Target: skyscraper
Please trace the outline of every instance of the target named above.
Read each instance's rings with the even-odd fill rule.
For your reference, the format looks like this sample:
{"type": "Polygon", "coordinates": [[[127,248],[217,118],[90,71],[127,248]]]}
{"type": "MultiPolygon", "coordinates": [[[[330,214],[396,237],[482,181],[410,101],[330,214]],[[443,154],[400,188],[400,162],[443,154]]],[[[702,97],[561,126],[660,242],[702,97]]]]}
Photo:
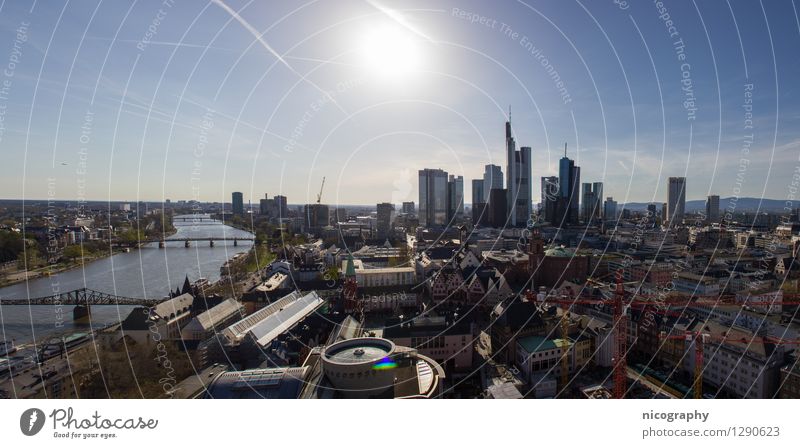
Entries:
{"type": "Polygon", "coordinates": [[[503,189],[492,189],[490,193],[490,198],[487,207],[488,215],[487,220],[490,226],[497,228],[501,228],[507,225],[506,221],[508,216],[507,211],[508,209],[506,201],[508,196],[507,190],[503,189]]]}
{"type": "Polygon", "coordinates": [[[268,194],[265,194],[265,199],[260,199],[259,204],[259,214],[265,216],[270,216],[277,215],[276,204],[274,199],[269,199],[268,194]]]}
{"type": "Polygon", "coordinates": [[[472,205],[476,204],[485,203],[486,197],[484,190],[484,186],[485,184],[483,179],[473,179],[471,184],[472,186],[472,205]]]}
{"type": "Polygon", "coordinates": [[[551,176],[547,177],[541,177],[541,202],[540,206],[544,221],[548,222],[552,224],[556,221],[558,211],[559,187],[559,180],[557,176],[551,176]]]}
{"type": "Polygon", "coordinates": [[[483,224],[486,220],[484,209],[487,200],[484,189],[485,183],[484,179],[472,179],[472,201],[471,203],[472,219],[473,224],[483,224]]]}
{"type": "Polygon", "coordinates": [[[579,212],[579,201],[580,167],[575,166],[574,161],[567,157],[567,148],[565,143],[565,152],[564,157],[559,160],[559,214],[556,220],[566,225],[578,223],[579,212]]]}
{"type": "Polygon", "coordinates": [[[647,225],[651,228],[655,228],[657,223],[657,209],[656,204],[652,203],[647,205],[647,225]]]}
{"type": "Polygon", "coordinates": [[[306,204],[303,211],[304,215],[305,225],[309,230],[316,230],[329,225],[330,223],[330,210],[327,204],[314,204],[306,204]]]}
{"type": "Polygon", "coordinates": [[[667,218],[671,226],[677,225],[683,222],[685,210],[685,201],[686,177],[670,177],[668,184],[667,213],[667,218]]]}
{"type": "Polygon", "coordinates": [[[244,213],[243,198],[243,194],[240,192],[232,192],[232,211],[234,215],[243,215],[244,213]]]}
{"type": "Polygon", "coordinates": [[[282,195],[275,195],[274,198],[276,208],[278,212],[278,218],[288,218],[288,208],[287,197],[282,195]]]}
{"type": "Polygon", "coordinates": [[[447,191],[448,191],[447,200],[448,220],[453,220],[451,219],[459,220],[463,219],[464,209],[464,199],[463,176],[449,175],[447,191]]]}
{"type": "MultiPolygon", "coordinates": [[[[488,202],[489,196],[492,189],[503,189],[503,175],[501,167],[493,164],[486,164],[483,176],[483,200],[478,202],[486,203],[488,202]]],[[[475,197],[473,197],[473,202],[475,202],[475,197]]]]}
{"type": "Polygon", "coordinates": [[[718,195],[711,195],[707,197],[706,206],[706,219],[708,223],[718,223],[719,221],[720,212],[719,201],[720,199],[718,195]]]}
{"type": "Polygon", "coordinates": [[[594,193],[592,187],[592,183],[582,183],[582,205],[581,203],[582,210],[581,214],[584,222],[588,223],[594,218],[595,212],[596,201],[594,193]]]}
{"type": "Polygon", "coordinates": [[[413,201],[409,201],[407,202],[403,202],[402,205],[402,212],[405,214],[415,214],[415,205],[413,201]]]}
{"type": "Polygon", "coordinates": [[[334,211],[334,222],[338,223],[347,221],[348,213],[346,208],[340,207],[336,207],[334,211]]]}
{"type": "Polygon", "coordinates": [[[447,224],[448,185],[448,173],[440,169],[424,169],[419,171],[419,222],[421,227],[429,227],[447,224]]]}
{"type": "Polygon", "coordinates": [[[617,216],[617,203],[612,197],[608,197],[605,202],[604,207],[604,220],[616,220],[617,216]]]}
{"type": "Polygon", "coordinates": [[[506,187],[508,196],[507,201],[508,213],[511,217],[510,223],[513,227],[515,223],[516,209],[515,210],[516,200],[516,145],[515,140],[512,134],[510,119],[510,110],[509,112],[509,120],[505,124],[506,153],[507,159],[506,182],[506,187]]]}
{"type": "Polygon", "coordinates": [[[593,182],[593,189],[594,197],[596,202],[595,209],[595,218],[602,218],[604,210],[603,203],[603,197],[604,191],[602,182],[593,182]]]}
{"type": "Polygon", "coordinates": [[[523,147],[517,150],[515,140],[512,134],[511,123],[507,120],[505,129],[506,133],[507,167],[507,185],[509,222],[509,226],[525,225],[530,217],[532,212],[531,151],[531,147],[523,147]]]}
{"type": "Polygon", "coordinates": [[[379,238],[387,238],[390,234],[392,218],[395,208],[394,204],[388,203],[379,203],[377,206],[377,233],[379,238]]]}

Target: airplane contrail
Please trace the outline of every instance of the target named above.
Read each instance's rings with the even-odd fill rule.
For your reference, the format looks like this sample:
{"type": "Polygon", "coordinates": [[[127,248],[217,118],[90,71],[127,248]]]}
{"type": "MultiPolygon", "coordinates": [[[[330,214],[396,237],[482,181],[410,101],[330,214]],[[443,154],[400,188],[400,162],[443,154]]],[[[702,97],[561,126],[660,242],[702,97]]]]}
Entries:
{"type": "Polygon", "coordinates": [[[292,72],[298,76],[303,80],[322,93],[335,105],[341,110],[346,113],[330,94],[330,93],[321,88],[303,75],[298,72],[275,50],[263,39],[263,33],[261,33],[251,25],[234,10],[221,0],[212,0],[212,3],[216,4],[229,14],[257,39],[259,43],[281,62],[286,67],[292,72]]]}
{"type": "Polygon", "coordinates": [[[295,71],[284,59],[280,54],[276,51],[263,39],[263,35],[245,20],[233,9],[226,4],[221,0],[212,0],[212,3],[216,4],[231,15],[236,20],[260,42],[262,46],[275,56],[281,63],[291,70],[295,71]]]}
{"type": "Polygon", "coordinates": [[[367,3],[390,18],[401,26],[430,42],[435,42],[429,37],[420,30],[409,23],[404,16],[396,11],[379,4],[373,0],[366,0],[367,3]]]}

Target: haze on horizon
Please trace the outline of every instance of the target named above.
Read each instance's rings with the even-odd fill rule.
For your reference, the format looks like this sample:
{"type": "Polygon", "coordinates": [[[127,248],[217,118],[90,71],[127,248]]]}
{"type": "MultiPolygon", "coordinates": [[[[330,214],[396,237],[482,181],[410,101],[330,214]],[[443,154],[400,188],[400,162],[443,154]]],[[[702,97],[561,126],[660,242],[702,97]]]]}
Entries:
{"type": "Polygon", "coordinates": [[[6,198],[154,201],[188,199],[229,203],[231,191],[243,191],[246,202],[282,193],[292,203],[314,202],[323,176],[327,179],[322,202],[340,204],[417,201],[417,169],[437,167],[464,177],[466,202],[471,199],[470,180],[481,176],[485,164],[505,165],[503,132],[510,109],[517,145],[533,147],[533,200],[540,198],[539,177],[554,175],[566,141],[569,155],[582,167],[582,182],[605,182],[604,192],[619,202],[665,202],[667,177],[687,176],[687,200],[715,195],[785,199],[793,194],[800,167],[800,92],[795,86],[800,69],[795,49],[800,41],[800,23],[793,4],[736,0],[721,7],[697,2],[668,5],[660,12],[652,2],[629,3],[626,10],[612,2],[349,1],[265,4],[251,1],[172,2],[168,1],[116,2],[4,2],[0,11],[0,142],[6,162],[0,165],[0,196],[6,198]]]}

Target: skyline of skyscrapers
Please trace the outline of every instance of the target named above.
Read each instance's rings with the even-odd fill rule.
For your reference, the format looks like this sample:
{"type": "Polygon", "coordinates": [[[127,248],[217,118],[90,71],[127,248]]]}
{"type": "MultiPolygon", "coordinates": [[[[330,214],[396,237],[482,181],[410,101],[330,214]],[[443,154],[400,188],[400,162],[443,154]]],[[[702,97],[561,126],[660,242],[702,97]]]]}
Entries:
{"type": "MultiPolygon", "coordinates": [[[[498,209],[491,204],[492,191],[503,189],[506,193],[506,215],[505,226],[516,227],[525,225],[532,214],[532,186],[531,147],[522,147],[517,151],[511,121],[505,121],[505,132],[507,165],[505,174],[499,165],[485,164],[482,178],[471,179],[472,196],[470,204],[474,223],[498,222],[498,209]]],[[[568,147],[565,143],[564,155],[559,161],[558,176],[542,176],[539,210],[543,220],[558,225],[576,225],[605,219],[612,220],[616,218],[618,204],[609,196],[604,195],[604,182],[581,182],[581,168],[568,155],[568,147]]],[[[420,169],[419,214],[420,226],[444,225],[453,220],[461,220],[464,216],[464,203],[463,176],[450,175],[444,169],[420,169]]],[[[665,205],[667,219],[662,221],[678,223],[684,219],[686,202],[685,193],[686,177],[669,177],[667,199],[665,205]]],[[[711,206],[717,212],[707,213],[711,220],[719,220],[718,196],[709,196],[711,200],[716,197],[717,207],[711,206]]],[[[632,209],[623,207],[629,215],[632,209]]]]}

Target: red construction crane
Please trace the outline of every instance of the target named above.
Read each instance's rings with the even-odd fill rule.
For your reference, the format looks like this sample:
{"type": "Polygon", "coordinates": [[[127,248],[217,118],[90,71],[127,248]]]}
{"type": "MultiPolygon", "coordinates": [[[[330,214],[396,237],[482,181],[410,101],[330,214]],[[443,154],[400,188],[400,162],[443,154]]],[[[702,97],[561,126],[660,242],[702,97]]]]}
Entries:
{"type": "MultiPolygon", "coordinates": [[[[632,307],[637,308],[654,307],[662,305],[667,308],[655,311],[667,315],[679,315],[680,312],[669,309],[670,307],[705,306],[725,307],[750,305],[755,306],[800,305],[800,294],[783,294],[782,297],[749,299],[743,301],[735,295],[725,294],[710,296],[689,296],[667,297],[649,294],[633,293],[633,299],[626,299],[626,295],[631,293],[625,292],[622,271],[618,270],[615,274],[615,290],[611,299],[581,299],[570,294],[559,297],[547,296],[543,299],[545,303],[557,304],[562,307],[561,333],[563,338],[567,339],[568,325],[568,308],[573,305],[596,305],[612,307],[613,345],[613,397],[623,399],[627,388],[627,308],[632,307]]],[[[562,353],[561,366],[561,378],[562,388],[568,383],[568,345],[562,353]]],[[[528,301],[537,301],[536,295],[531,291],[527,291],[528,301]]],[[[610,286],[591,278],[588,282],[603,286],[610,286]]],[[[696,344],[700,353],[695,355],[702,357],[702,344],[696,344]]]]}
{"type": "MultiPolygon", "coordinates": [[[[578,304],[589,305],[613,305],[613,317],[612,324],[614,329],[613,334],[613,392],[614,398],[624,398],[626,387],[626,374],[627,366],[626,362],[627,346],[627,305],[624,298],[625,294],[622,272],[618,271],[616,275],[616,286],[612,303],[604,299],[579,299],[568,296],[557,298],[548,296],[543,299],[546,303],[560,304],[563,310],[561,324],[562,337],[567,340],[568,326],[568,312],[569,306],[578,304]]],[[[562,352],[561,367],[561,373],[562,391],[568,380],[568,344],[562,352]]],[[[536,301],[536,295],[530,289],[526,294],[529,301],[536,301]]]]}
{"type": "Polygon", "coordinates": [[[615,339],[613,349],[613,397],[619,399],[623,399],[627,388],[627,365],[626,361],[627,347],[627,315],[624,302],[624,297],[625,293],[622,281],[624,279],[621,270],[616,273],[616,286],[614,295],[613,318],[613,324],[615,339]]]}
{"type": "Polygon", "coordinates": [[[755,337],[749,338],[745,337],[735,338],[731,337],[714,335],[700,331],[687,331],[682,334],[667,334],[663,332],[660,335],[660,339],[664,340],[673,339],[682,339],[694,344],[695,348],[695,358],[693,383],[694,399],[702,399],[702,378],[704,366],[704,345],[710,341],[717,341],[721,343],[741,343],[745,344],[760,343],[770,343],[776,345],[800,345],[800,339],[787,339],[768,337],[755,337]]]}

